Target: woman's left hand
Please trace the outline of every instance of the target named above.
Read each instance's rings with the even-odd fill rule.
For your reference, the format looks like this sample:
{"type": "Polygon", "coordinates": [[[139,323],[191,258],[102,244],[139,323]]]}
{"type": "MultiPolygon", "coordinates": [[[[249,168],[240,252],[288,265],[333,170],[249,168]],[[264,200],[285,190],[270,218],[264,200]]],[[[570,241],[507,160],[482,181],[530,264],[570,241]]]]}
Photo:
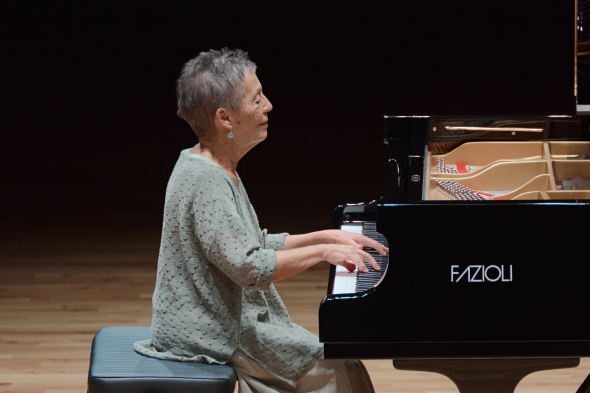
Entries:
{"type": "Polygon", "coordinates": [[[382,255],[386,255],[389,249],[378,242],[363,235],[362,234],[350,232],[342,230],[326,230],[318,232],[319,235],[325,239],[320,243],[336,244],[353,245],[361,249],[364,247],[369,247],[374,249],[382,255]]]}

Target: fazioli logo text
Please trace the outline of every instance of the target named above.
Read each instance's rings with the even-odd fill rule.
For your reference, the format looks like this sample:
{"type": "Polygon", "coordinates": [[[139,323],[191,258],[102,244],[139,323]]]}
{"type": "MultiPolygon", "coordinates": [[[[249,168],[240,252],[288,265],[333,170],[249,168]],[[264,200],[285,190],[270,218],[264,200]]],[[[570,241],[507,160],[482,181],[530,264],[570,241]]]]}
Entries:
{"type": "Polygon", "coordinates": [[[489,266],[481,265],[468,265],[462,272],[459,268],[459,265],[451,265],[451,282],[458,282],[463,279],[464,281],[471,282],[495,282],[499,281],[504,282],[509,282],[513,281],[513,272],[512,265],[487,265],[489,266]]]}

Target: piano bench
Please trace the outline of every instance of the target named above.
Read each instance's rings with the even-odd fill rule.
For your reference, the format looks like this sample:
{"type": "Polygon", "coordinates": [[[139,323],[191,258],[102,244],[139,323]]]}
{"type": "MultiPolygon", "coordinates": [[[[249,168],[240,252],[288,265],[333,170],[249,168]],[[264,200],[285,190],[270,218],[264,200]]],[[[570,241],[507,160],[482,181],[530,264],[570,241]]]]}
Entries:
{"type": "Polygon", "coordinates": [[[233,393],[236,381],[236,373],[233,367],[229,365],[215,365],[203,363],[170,361],[152,358],[141,355],[134,350],[134,342],[150,338],[150,327],[136,327],[118,326],[104,328],[99,331],[94,338],[92,345],[88,383],[88,393],[138,393],[151,392],[166,393],[170,392],[179,393],[233,393]]]}

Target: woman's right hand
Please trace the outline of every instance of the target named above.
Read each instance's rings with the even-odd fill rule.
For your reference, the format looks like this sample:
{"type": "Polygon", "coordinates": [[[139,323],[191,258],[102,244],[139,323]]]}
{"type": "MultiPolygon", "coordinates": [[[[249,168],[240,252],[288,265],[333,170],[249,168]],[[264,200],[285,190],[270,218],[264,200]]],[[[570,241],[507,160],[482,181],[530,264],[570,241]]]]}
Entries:
{"type": "Polygon", "coordinates": [[[334,265],[339,265],[344,267],[351,272],[355,270],[358,267],[361,272],[369,272],[365,265],[363,259],[367,261],[375,270],[381,270],[380,267],[371,255],[364,251],[361,246],[334,244],[324,244],[323,247],[322,260],[326,261],[334,265]]]}

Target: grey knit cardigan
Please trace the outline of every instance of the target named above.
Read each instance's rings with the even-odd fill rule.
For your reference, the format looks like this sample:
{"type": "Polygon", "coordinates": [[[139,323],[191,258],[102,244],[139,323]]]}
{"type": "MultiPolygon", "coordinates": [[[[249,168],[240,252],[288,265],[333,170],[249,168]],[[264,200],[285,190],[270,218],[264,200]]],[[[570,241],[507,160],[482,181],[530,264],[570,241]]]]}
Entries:
{"type": "Polygon", "coordinates": [[[262,364],[266,370],[294,386],[299,378],[312,366],[314,361],[324,350],[316,336],[292,322],[272,282],[276,265],[276,251],[284,249],[285,234],[270,234],[260,229],[257,217],[240,179],[238,187],[224,170],[211,160],[183,150],[168,183],[156,285],[153,297],[153,314],[150,340],[135,343],[135,350],[147,356],[164,359],[225,364],[237,347],[262,364]]]}

